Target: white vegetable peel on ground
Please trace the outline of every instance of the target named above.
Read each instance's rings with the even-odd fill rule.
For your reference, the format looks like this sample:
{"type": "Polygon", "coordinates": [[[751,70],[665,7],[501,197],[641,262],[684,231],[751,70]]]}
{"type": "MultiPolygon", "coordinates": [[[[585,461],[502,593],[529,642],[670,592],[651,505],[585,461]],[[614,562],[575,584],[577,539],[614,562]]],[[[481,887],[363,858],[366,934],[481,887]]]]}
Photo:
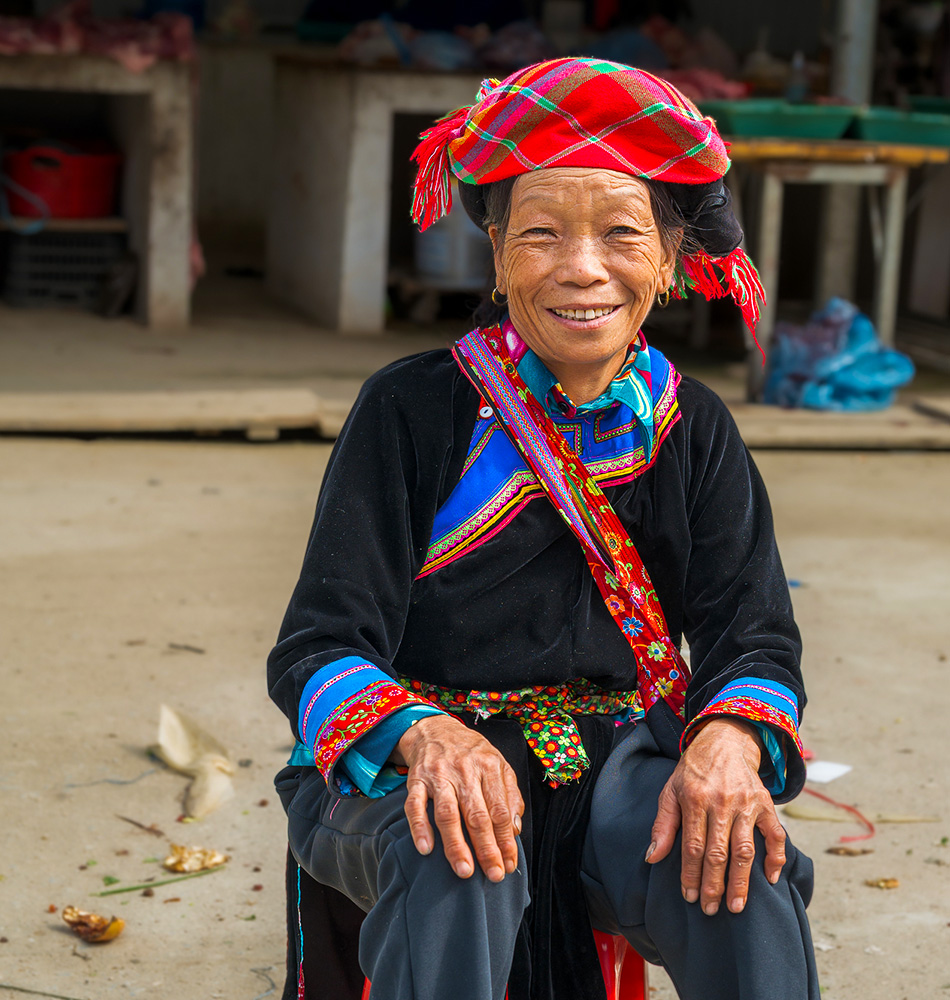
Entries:
{"type": "Polygon", "coordinates": [[[235,766],[223,745],[188,716],[162,704],[160,708],[160,715],[157,744],[153,749],[159,758],[176,771],[189,776],[193,779],[185,793],[184,811],[187,816],[197,819],[205,817],[235,796],[231,777],[235,772],[235,766]]]}

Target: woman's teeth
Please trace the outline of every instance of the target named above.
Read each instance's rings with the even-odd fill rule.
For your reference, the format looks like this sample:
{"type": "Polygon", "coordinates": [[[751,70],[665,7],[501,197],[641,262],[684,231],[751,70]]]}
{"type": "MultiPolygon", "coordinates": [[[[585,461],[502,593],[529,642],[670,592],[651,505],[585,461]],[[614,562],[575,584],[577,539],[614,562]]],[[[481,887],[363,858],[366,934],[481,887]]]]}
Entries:
{"type": "Polygon", "coordinates": [[[552,311],[559,317],[577,321],[578,320],[591,320],[611,313],[617,307],[606,307],[608,308],[586,309],[553,309],[552,311]]]}

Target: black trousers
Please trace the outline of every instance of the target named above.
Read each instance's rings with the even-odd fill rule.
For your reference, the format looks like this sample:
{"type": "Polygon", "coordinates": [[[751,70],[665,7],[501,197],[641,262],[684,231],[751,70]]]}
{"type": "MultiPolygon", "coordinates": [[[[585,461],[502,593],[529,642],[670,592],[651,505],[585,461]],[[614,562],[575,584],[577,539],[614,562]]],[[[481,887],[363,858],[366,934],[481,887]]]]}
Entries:
{"type": "MultiPolygon", "coordinates": [[[[768,884],[763,871],[764,843],[758,838],[748,903],[741,914],[730,914],[724,905],[714,917],[706,917],[697,904],[687,904],[681,895],[679,844],[667,859],[651,867],[644,862],[659,794],[676,764],[660,754],[646,725],[631,728],[608,755],[594,783],[579,875],[591,924],[599,930],[623,934],[646,960],[665,967],[683,1000],[819,1000],[819,989],[805,907],[811,896],[812,862],[788,843],[786,864],[777,885],[768,884]]],[[[523,851],[518,869],[499,883],[491,883],[478,871],[467,881],[457,878],[445,859],[438,837],[432,854],[424,858],[414,849],[403,810],[404,789],[378,799],[331,796],[318,772],[307,772],[291,796],[285,788],[291,851],[301,868],[319,883],[340,892],[366,913],[359,935],[359,964],[373,983],[371,1000],[503,1000],[519,928],[529,902],[529,881],[523,851]]],[[[307,1000],[333,996],[313,981],[321,972],[314,962],[307,982],[307,1000]]]]}

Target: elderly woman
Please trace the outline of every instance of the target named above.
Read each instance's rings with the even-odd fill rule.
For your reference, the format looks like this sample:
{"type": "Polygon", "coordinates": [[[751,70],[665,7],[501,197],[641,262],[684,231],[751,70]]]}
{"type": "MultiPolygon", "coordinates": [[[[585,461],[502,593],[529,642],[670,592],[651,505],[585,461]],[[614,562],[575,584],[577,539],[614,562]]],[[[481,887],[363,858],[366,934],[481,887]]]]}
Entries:
{"type": "Polygon", "coordinates": [[[441,120],[421,138],[414,210],[424,226],[448,210],[454,173],[470,214],[487,230],[494,246],[496,314],[448,351],[428,352],[391,365],[367,381],[330,459],[301,576],[269,664],[270,693],[292,721],[299,746],[277,783],[289,815],[290,997],[359,998],[363,973],[372,981],[372,1000],[504,1000],[599,1000],[605,995],[590,927],[625,936],[648,961],[664,965],[682,997],[692,1000],[817,1000],[818,988],[804,908],[811,893],[811,864],[789,844],[772,804],[798,794],[804,776],[797,725],[804,699],[799,664],[800,647],[763,485],[723,403],[646,344],[640,328],[654,304],[684,293],[732,294],[754,325],[758,285],[721,181],[729,162],[716,126],[669,84],[628,66],[587,59],[563,59],[528,67],[501,83],[486,81],[474,105],[441,120]],[[684,636],[690,645],[692,675],[679,650],[684,636]]]}

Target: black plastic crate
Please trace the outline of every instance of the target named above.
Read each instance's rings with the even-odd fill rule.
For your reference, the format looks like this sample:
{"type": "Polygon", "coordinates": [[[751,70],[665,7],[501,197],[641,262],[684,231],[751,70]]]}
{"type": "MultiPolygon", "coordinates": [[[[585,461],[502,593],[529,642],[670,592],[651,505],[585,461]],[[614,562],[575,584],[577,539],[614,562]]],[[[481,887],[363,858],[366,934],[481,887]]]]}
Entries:
{"type": "Polygon", "coordinates": [[[6,304],[17,307],[68,306],[92,309],[100,303],[104,284],[119,262],[128,256],[126,234],[89,232],[44,232],[29,235],[7,232],[0,235],[0,296],[6,304]]]}

